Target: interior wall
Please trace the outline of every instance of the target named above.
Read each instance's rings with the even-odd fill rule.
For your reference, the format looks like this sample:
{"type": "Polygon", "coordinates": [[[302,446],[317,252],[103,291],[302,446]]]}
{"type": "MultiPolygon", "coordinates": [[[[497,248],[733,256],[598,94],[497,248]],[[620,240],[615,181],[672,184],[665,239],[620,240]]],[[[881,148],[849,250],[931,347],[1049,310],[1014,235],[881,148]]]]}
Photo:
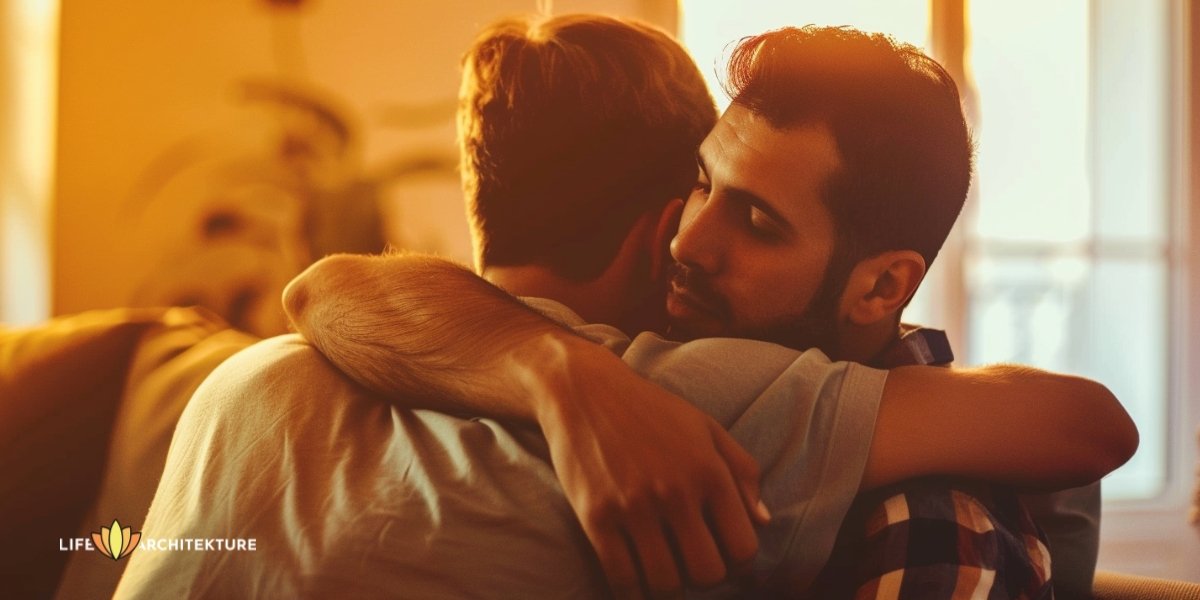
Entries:
{"type": "MultiPolygon", "coordinates": [[[[258,300],[238,296],[247,282],[266,273],[293,272],[329,248],[372,247],[364,224],[377,208],[387,222],[387,240],[395,246],[435,252],[468,262],[471,255],[455,166],[453,115],[460,54],[481,27],[503,15],[534,13],[540,5],[535,0],[396,2],[361,0],[210,0],[203,2],[67,0],[62,4],[54,241],[54,313],[133,304],[205,302],[253,313],[246,302],[277,303],[280,276],[268,276],[258,300]],[[296,233],[316,238],[315,249],[295,245],[296,233]],[[343,227],[328,227],[335,219],[349,223],[343,227]]],[[[643,18],[674,29],[674,2],[655,0],[561,0],[552,4],[554,13],[599,12],[643,18]]],[[[249,316],[243,326],[266,333],[282,326],[277,317],[249,316]]]]}

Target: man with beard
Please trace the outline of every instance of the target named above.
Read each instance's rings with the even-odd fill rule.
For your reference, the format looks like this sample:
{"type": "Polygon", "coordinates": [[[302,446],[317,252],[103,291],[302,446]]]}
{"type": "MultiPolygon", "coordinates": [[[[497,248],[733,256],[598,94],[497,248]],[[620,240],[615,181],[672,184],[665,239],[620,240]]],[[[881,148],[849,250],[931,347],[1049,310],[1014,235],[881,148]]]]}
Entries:
{"type": "MultiPolygon", "coordinates": [[[[653,29],[596,17],[562,17],[537,24],[505,23],[486,30],[466,56],[460,120],[465,182],[481,273],[506,289],[526,296],[557,323],[526,312],[519,303],[461,269],[417,257],[337,258],[324,262],[286,296],[305,333],[360,382],[392,401],[508,418],[510,422],[391,408],[335,373],[313,349],[293,337],[269,340],[225,362],[195,395],[182,419],[142,536],[156,538],[257,537],[259,550],[251,557],[135,553],[116,597],[179,593],[214,595],[252,584],[260,594],[575,597],[603,595],[605,578],[618,593],[713,585],[753,557],[750,579],[730,582],[717,593],[806,590],[829,553],[842,516],[857,491],[932,473],[973,476],[1014,484],[1060,486],[1095,480],[1131,453],[1129,420],[1108,390],[1091,382],[1010,367],[963,371],[920,367],[883,371],[751,340],[698,340],[682,345],[648,334],[631,341],[625,333],[660,326],[669,241],[695,174],[695,147],[716,117],[699,74],[678,45],[653,29]],[[956,430],[972,442],[947,454],[945,443],[922,435],[930,422],[956,430]],[[420,339],[412,356],[391,346],[397,325],[420,339]],[[766,468],[762,494],[773,516],[759,502],[755,461],[738,444],[746,445],[766,468]],[[1058,430],[1071,451],[1055,452],[1037,426],[1058,430]],[[629,372],[610,350],[687,402],[629,372]],[[541,424],[544,437],[512,420],[541,424]]],[[[901,251],[889,278],[912,276],[912,257],[901,251]]],[[[900,287],[883,285],[880,296],[893,303],[900,287]]],[[[828,160],[828,145],[802,156],[828,160]]]]}

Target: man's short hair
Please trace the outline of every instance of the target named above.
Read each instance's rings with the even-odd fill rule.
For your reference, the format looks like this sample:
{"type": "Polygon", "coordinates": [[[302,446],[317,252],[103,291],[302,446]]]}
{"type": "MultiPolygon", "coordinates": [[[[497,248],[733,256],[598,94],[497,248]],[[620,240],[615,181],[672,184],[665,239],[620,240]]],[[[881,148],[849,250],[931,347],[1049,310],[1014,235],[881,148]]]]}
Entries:
{"type": "Polygon", "coordinates": [[[593,15],[571,15],[542,20],[507,20],[489,27],[479,35],[464,57],[458,116],[464,190],[476,243],[476,259],[478,266],[540,264],[576,281],[595,278],[609,265],[638,216],[674,197],[685,198],[696,178],[695,150],[717,120],[714,103],[700,73],[684,49],[665,32],[638,22],[593,15]]]}
{"type": "Polygon", "coordinates": [[[838,233],[837,260],[844,268],[883,251],[902,249],[918,251],[931,265],[963,207],[971,180],[972,146],[955,82],[939,64],[911,45],[898,43],[883,34],[871,34],[847,28],[809,26],[801,28],[784,28],[741,40],[732,52],[724,85],[733,102],[767,119],[774,127],[781,129],[800,124],[826,123],[834,134],[844,168],[829,179],[823,196],[838,233]]]}

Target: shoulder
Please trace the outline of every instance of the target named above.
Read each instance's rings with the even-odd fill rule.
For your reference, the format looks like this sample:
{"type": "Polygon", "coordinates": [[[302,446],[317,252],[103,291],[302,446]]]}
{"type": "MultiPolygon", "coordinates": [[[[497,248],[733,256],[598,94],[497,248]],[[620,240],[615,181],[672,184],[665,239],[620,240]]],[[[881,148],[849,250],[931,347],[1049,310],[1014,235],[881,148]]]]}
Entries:
{"type": "Polygon", "coordinates": [[[790,412],[810,407],[820,398],[864,397],[877,399],[885,373],[853,363],[832,361],[818,349],[801,351],[770,343],[736,338],[708,338],[682,343],[665,340],[656,334],[642,333],[632,343],[621,357],[639,374],[687,400],[727,427],[753,406],[772,408],[754,414],[776,413],[783,406],[790,412]]]}
{"type": "Polygon", "coordinates": [[[682,369],[693,372],[707,379],[729,379],[745,381],[766,379],[773,380],[790,371],[800,370],[812,373],[821,371],[840,372],[848,368],[851,363],[832,361],[818,349],[798,350],[767,342],[736,338],[704,338],[682,343],[666,340],[657,334],[643,333],[633,340],[623,356],[635,369],[650,371],[682,369]]]}
{"type": "Polygon", "coordinates": [[[363,395],[363,391],[328,362],[320,352],[297,334],[289,334],[260,341],[238,352],[220,364],[203,382],[190,400],[184,419],[191,421],[198,419],[227,422],[268,420],[274,421],[285,413],[316,410],[320,407],[343,406],[335,399],[363,395]]]}
{"type": "Polygon", "coordinates": [[[286,334],[257,342],[236,353],[220,365],[205,382],[206,386],[228,387],[239,386],[276,386],[284,382],[292,382],[298,379],[310,380],[338,376],[339,372],[332,366],[318,350],[298,334],[286,334]]]}

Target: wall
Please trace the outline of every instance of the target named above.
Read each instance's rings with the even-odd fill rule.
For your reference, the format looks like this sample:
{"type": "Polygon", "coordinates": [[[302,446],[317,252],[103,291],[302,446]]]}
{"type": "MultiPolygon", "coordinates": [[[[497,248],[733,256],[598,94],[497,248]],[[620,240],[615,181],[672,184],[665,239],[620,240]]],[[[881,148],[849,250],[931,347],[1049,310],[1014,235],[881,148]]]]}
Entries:
{"type": "MultiPolygon", "coordinates": [[[[431,2],[214,0],[189,2],[75,0],[62,6],[60,91],[54,232],[54,310],[57,314],[117,305],[200,302],[228,312],[245,328],[268,334],[283,327],[277,314],[269,314],[287,274],[329,250],[378,251],[368,224],[378,211],[385,220],[390,243],[469,261],[469,245],[454,165],[453,116],[460,53],[480,28],[502,15],[535,12],[536,2],[464,0],[431,2]],[[297,235],[313,243],[297,245],[297,235]]],[[[580,0],[554,3],[554,13],[592,11],[636,16],[672,25],[674,2],[638,0],[580,0]]]]}

